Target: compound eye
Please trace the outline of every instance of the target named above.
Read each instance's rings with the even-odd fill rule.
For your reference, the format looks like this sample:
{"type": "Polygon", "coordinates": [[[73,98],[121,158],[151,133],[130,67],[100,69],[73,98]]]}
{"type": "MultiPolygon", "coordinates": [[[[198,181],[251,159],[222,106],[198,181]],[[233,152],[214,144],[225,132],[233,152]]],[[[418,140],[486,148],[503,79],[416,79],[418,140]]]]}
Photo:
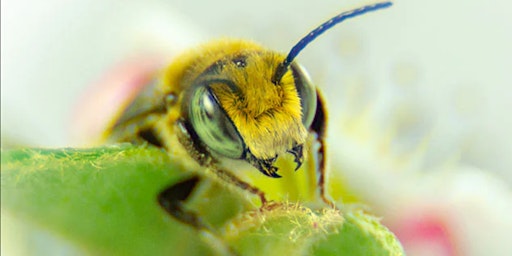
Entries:
{"type": "Polygon", "coordinates": [[[291,66],[295,82],[295,85],[301,101],[302,113],[302,121],[305,127],[309,128],[312,123],[315,116],[317,104],[317,97],[315,88],[310,79],[308,73],[299,65],[294,62],[291,66]]]}
{"type": "Polygon", "coordinates": [[[206,86],[202,85],[195,88],[191,95],[191,100],[188,109],[188,113],[190,121],[195,131],[203,143],[214,151],[224,156],[237,159],[242,156],[244,149],[244,143],[242,139],[234,125],[220,105],[217,99],[210,89],[206,86]]]}

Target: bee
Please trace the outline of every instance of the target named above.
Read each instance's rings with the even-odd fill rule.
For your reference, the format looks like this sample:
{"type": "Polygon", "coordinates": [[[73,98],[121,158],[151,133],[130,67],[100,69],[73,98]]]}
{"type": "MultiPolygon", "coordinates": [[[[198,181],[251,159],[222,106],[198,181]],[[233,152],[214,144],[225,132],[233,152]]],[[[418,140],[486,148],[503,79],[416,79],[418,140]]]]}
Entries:
{"type": "MultiPolygon", "coordinates": [[[[294,46],[287,55],[266,48],[258,44],[245,40],[227,39],[211,42],[189,51],[178,57],[150,84],[140,93],[106,132],[106,136],[112,141],[148,144],[165,149],[169,154],[181,156],[213,172],[217,177],[226,182],[258,196],[264,206],[267,202],[266,194],[260,188],[241,178],[244,174],[234,168],[237,164],[243,164],[271,179],[281,178],[280,169],[275,163],[287,154],[296,171],[302,166],[308,153],[313,156],[315,180],[321,199],[329,205],[333,204],[326,193],[325,184],[326,155],[325,145],[327,110],[320,92],[300,65],[294,61],[298,54],[321,34],[344,20],[390,6],[392,2],[382,2],[341,13],[330,19],[309,33],[294,46]]],[[[166,210],[180,221],[201,228],[207,227],[195,216],[179,207],[200,180],[196,176],[170,187],[160,195],[160,202],[166,210]]]]}

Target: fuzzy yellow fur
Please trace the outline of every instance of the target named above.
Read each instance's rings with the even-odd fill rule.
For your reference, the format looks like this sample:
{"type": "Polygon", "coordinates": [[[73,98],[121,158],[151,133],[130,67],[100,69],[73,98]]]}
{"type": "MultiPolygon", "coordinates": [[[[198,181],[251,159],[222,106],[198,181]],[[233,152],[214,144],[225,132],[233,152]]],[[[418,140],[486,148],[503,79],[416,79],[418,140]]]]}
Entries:
{"type": "Polygon", "coordinates": [[[227,86],[221,83],[210,85],[219,101],[221,106],[233,122],[252,154],[256,157],[262,159],[272,158],[289,150],[296,144],[303,144],[307,137],[307,131],[302,122],[302,113],[300,99],[296,90],[293,77],[290,70],[284,75],[279,85],[272,84],[271,79],[277,67],[284,59],[284,55],[268,50],[257,44],[243,40],[222,40],[211,42],[194,50],[190,51],[179,57],[166,69],[161,89],[165,93],[173,93],[180,96],[178,104],[179,107],[183,100],[181,92],[191,85],[202,72],[218,60],[229,59],[242,54],[247,57],[245,67],[241,68],[228,61],[222,70],[221,77],[233,81],[239,90],[236,94],[227,86]]]}

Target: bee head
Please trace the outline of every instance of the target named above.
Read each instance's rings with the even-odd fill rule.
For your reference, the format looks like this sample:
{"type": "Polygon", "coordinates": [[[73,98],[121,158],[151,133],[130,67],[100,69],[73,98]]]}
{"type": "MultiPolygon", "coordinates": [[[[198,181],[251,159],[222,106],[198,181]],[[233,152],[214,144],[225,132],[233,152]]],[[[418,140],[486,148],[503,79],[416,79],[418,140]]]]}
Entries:
{"type": "Polygon", "coordinates": [[[220,155],[236,159],[244,159],[255,166],[266,175],[277,177],[276,170],[272,165],[278,156],[287,152],[297,155],[298,159],[302,159],[302,152],[301,148],[307,139],[309,127],[313,120],[316,109],[316,91],[309,78],[299,65],[294,63],[283,75],[279,83],[274,83],[272,79],[278,66],[284,61],[285,55],[266,50],[253,49],[239,52],[222,58],[216,61],[195,79],[194,85],[190,88],[189,103],[186,110],[193,128],[204,144],[220,155]]]}
{"type": "Polygon", "coordinates": [[[279,155],[288,152],[294,155],[298,168],[302,162],[302,148],[307,138],[309,129],[315,117],[317,102],[316,91],[309,78],[299,65],[294,62],[295,57],[310,43],[322,33],[344,20],[372,11],[391,6],[391,2],[382,2],[339,14],[310,32],[295,45],[286,56],[243,41],[230,41],[215,49],[208,49],[201,56],[210,62],[196,63],[194,72],[188,74],[200,73],[199,75],[188,78],[191,85],[186,94],[187,103],[182,105],[184,113],[201,142],[212,151],[224,157],[246,160],[268,176],[279,177],[276,173],[277,169],[273,164],[279,155]]]}

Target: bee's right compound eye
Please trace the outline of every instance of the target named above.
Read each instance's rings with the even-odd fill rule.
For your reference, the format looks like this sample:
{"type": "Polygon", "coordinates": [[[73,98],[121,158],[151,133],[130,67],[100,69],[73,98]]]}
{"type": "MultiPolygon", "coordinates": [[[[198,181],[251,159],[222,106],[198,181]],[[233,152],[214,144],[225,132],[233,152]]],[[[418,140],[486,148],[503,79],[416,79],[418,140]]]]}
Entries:
{"type": "Polygon", "coordinates": [[[191,95],[191,100],[188,106],[188,115],[191,123],[195,131],[203,143],[204,143],[212,150],[227,157],[237,159],[242,157],[245,147],[242,139],[234,125],[220,105],[217,99],[208,86],[197,86],[191,95]]]}
{"type": "Polygon", "coordinates": [[[315,116],[317,105],[317,97],[315,88],[309,76],[305,70],[300,65],[293,63],[291,66],[295,81],[295,85],[301,101],[301,105],[303,118],[302,117],[303,125],[307,128],[309,128],[315,116]]]}

